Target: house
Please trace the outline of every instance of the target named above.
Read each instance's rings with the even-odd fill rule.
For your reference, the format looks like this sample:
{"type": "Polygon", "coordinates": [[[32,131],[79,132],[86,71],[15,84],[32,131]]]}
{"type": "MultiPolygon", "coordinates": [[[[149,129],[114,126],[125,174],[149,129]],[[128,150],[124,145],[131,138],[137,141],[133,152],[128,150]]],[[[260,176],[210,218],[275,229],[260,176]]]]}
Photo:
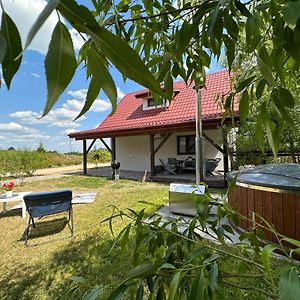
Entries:
{"type": "MultiPolygon", "coordinates": [[[[97,128],[93,129],[70,133],[69,137],[79,140],[83,140],[84,164],[84,173],[86,173],[86,155],[92,145],[87,149],[86,141],[100,139],[112,153],[112,160],[118,160],[121,165],[120,170],[135,171],[143,171],[148,170],[154,177],[156,166],[160,164],[160,159],[165,161],[169,158],[175,158],[182,162],[186,159],[195,156],[195,104],[196,94],[192,84],[188,86],[182,81],[174,83],[174,92],[172,102],[167,101],[160,105],[156,104],[148,90],[129,93],[118,104],[115,114],[108,116],[97,128]],[[111,138],[110,148],[102,138],[111,138]]],[[[224,95],[230,91],[230,76],[228,71],[221,71],[207,75],[206,86],[201,90],[202,102],[203,134],[205,138],[205,158],[220,158],[221,160],[218,166],[219,171],[228,171],[228,159],[226,147],[226,139],[221,128],[222,115],[224,111],[216,101],[219,95],[224,95]]],[[[239,114],[235,104],[235,115],[239,114]]]]}

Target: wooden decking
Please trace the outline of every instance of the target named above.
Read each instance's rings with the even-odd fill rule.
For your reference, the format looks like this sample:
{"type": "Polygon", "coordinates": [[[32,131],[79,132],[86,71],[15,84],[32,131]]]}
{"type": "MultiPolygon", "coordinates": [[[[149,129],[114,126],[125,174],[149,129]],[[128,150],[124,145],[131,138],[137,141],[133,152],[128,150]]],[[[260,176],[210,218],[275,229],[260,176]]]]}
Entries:
{"type": "MultiPolygon", "coordinates": [[[[195,182],[195,174],[191,173],[181,173],[174,175],[160,175],[150,176],[150,172],[148,172],[146,178],[147,181],[162,182],[167,183],[176,182],[187,183],[191,183],[195,182]]],[[[86,174],[91,176],[110,177],[112,176],[112,172],[111,167],[107,167],[89,168],[86,174]]],[[[213,176],[208,176],[205,180],[209,187],[221,188],[226,187],[226,183],[222,175],[217,175],[213,176]]],[[[133,171],[128,171],[120,170],[120,178],[141,181],[145,172],[133,171]]]]}
{"type": "MultiPolygon", "coordinates": [[[[160,182],[164,182],[169,183],[173,182],[190,183],[195,183],[196,179],[195,174],[189,173],[180,173],[182,174],[170,175],[159,175],[151,176],[150,179],[151,181],[160,182]]],[[[222,188],[226,187],[226,182],[224,182],[224,179],[222,175],[216,175],[214,176],[208,176],[205,178],[205,182],[209,187],[222,188]]]]}

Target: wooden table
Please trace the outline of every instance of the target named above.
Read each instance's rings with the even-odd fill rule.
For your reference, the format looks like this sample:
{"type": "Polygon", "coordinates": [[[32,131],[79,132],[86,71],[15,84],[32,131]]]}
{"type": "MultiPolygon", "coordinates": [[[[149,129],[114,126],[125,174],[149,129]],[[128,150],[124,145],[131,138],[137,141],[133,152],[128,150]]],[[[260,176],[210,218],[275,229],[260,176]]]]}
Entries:
{"type": "Polygon", "coordinates": [[[25,203],[23,199],[24,196],[32,192],[30,191],[26,192],[15,192],[12,197],[7,198],[5,194],[0,195],[0,203],[4,204],[3,205],[2,212],[3,214],[7,213],[7,203],[10,202],[21,202],[22,214],[22,218],[26,218],[26,208],[25,203]]]}

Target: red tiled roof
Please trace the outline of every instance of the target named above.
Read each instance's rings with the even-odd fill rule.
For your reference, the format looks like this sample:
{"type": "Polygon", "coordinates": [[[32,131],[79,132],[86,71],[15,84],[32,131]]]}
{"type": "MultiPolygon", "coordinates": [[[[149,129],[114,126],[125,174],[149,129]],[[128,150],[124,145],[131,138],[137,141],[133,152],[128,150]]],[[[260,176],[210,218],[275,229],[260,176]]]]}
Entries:
{"type": "MultiPolygon", "coordinates": [[[[146,94],[147,90],[129,93],[121,100],[117,107],[115,114],[109,116],[100,124],[98,128],[94,129],[76,132],[69,134],[69,136],[79,139],[97,137],[114,136],[122,132],[133,133],[152,129],[190,125],[194,124],[195,120],[195,91],[192,85],[188,86],[183,81],[179,82],[174,82],[174,90],[180,91],[174,97],[168,108],[159,108],[143,111],[143,100],[137,95],[146,94]]],[[[226,94],[230,89],[230,76],[228,71],[221,71],[207,75],[206,82],[206,87],[201,90],[202,102],[202,115],[204,124],[213,121],[221,121],[223,111],[216,101],[217,96],[226,94]]],[[[235,111],[237,112],[238,108],[236,104],[235,111]]]]}

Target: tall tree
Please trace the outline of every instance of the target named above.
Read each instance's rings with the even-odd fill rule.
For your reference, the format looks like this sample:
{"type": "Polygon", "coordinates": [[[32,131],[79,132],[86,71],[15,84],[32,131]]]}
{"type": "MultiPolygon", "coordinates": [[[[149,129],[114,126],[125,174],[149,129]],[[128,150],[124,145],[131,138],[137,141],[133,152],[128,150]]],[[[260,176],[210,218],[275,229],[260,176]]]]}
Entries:
{"type": "Polygon", "coordinates": [[[9,86],[21,63],[22,53],[28,46],[41,26],[54,10],[84,37],[85,41],[76,60],[71,38],[64,22],[59,21],[53,32],[48,52],[45,60],[48,94],[44,115],[48,113],[72,78],[79,64],[83,64],[86,68],[87,75],[90,80],[86,103],[80,115],[86,112],[92,104],[101,89],[107,94],[115,109],[117,96],[115,84],[110,74],[110,66],[114,65],[125,78],[129,78],[150,89],[156,96],[171,99],[173,90],[172,80],[180,76],[187,82],[193,79],[197,88],[205,84],[205,67],[209,67],[213,55],[218,60],[225,55],[230,72],[236,58],[250,57],[254,68],[259,71],[254,74],[247,72],[239,75],[239,80],[224,100],[226,109],[230,111],[237,92],[242,96],[241,108],[245,116],[248,112],[249,92],[256,89],[257,94],[269,93],[269,98],[260,102],[260,114],[257,121],[258,126],[266,129],[269,142],[274,153],[278,151],[278,138],[284,121],[291,121],[288,110],[294,107],[294,98],[287,85],[287,73],[291,70],[299,73],[300,57],[300,0],[284,0],[280,1],[252,0],[247,2],[236,0],[205,0],[192,1],[178,0],[176,8],[171,0],[154,1],[146,0],[137,2],[128,0],[114,2],[110,0],[92,0],[93,11],[73,0],[50,0],[32,27],[22,51],[20,37],[14,22],[3,9],[0,36],[0,59],[4,81],[9,86]],[[275,106],[279,118],[276,120],[268,115],[268,109],[271,104],[275,106]],[[237,45],[246,38],[247,46],[237,51],[237,45]],[[164,91],[159,87],[164,82],[164,91]]]}

